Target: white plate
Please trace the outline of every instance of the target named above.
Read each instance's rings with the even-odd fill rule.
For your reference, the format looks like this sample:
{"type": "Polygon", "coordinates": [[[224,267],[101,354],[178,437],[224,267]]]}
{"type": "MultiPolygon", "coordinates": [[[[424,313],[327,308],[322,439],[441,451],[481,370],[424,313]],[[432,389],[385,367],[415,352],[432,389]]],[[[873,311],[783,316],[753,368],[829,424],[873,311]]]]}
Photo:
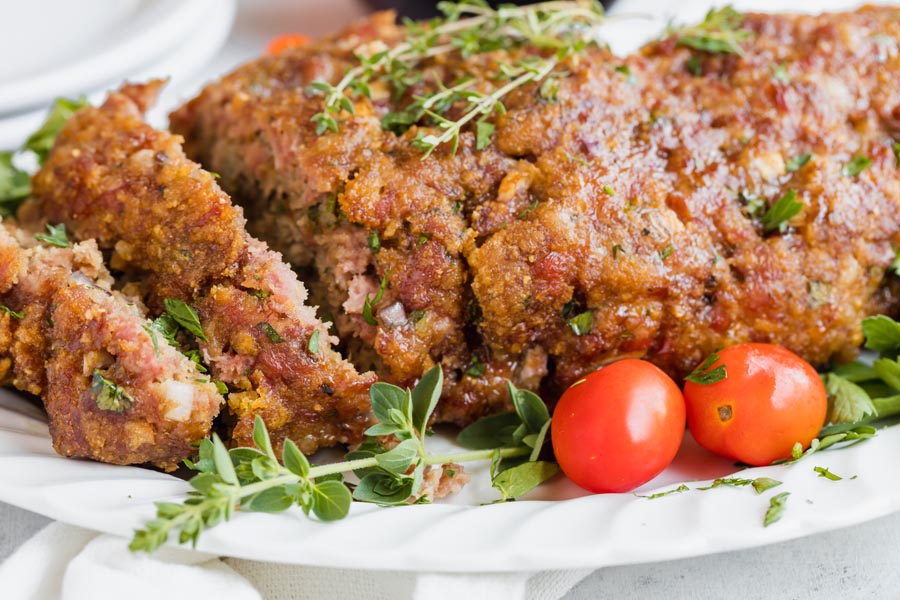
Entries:
{"type": "MultiPolygon", "coordinates": [[[[102,102],[108,90],[119,87],[123,78],[132,81],[143,81],[156,77],[167,77],[171,80],[164,90],[158,106],[168,108],[184,99],[177,96],[185,89],[195,91],[197,87],[196,74],[223,46],[233,23],[236,5],[235,0],[218,0],[214,10],[194,28],[189,38],[178,44],[175,50],[158,57],[151,64],[139,65],[106,83],[105,87],[88,93],[88,100],[95,105],[102,102]]],[[[46,117],[47,105],[37,110],[12,115],[0,119],[0,150],[17,148],[37,129],[46,117]]],[[[155,125],[164,126],[166,122],[166,111],[162,108],[154,108],[151,112],[151,119],[155,125]]]]}
{"type": "MultiPolygon", "coordinates": [[[[355,504],[348,519],[328,525],[306,518],[298,508],[279,514],[237,514],[233,520],[201,534],[198,549],[215,554],[263,561],[362,569],[487,572],[595,567],[664,560],[759,546],[860,523],[900,509],[900,475],[894,458],[900,454],[900,426],[881,431],[875,439],[846,449],[826,451],[791,465],[743,470],[740,477],[769,476],[785,483],[759,496],[750,487],[695,490],[651,500],[630,493],[584,496],[562,477],[539,491],[538,499],[480,506],[495,499],[483,468],[472,471],[475,482],[453,502],[384,509],[365,504],[355,504]],[[783,519],[764,529],[762,522],[771,496],[782,491],[791,492],[783,519]],[[846,478],[838,482],[821,478],[812,470],[821,465],[846,478]]],[[[41,412],[11,392],[0,390],[0,500],[71,524],[127,537],[154,515],[153,500],[180,500],[188,484],[170,475],[133,467],[121,467],[61,458],[53,452],[41,412]]],[[[734,470],[729,462],[713,458],[688,439],[671,467],[639,493],[671,488],[685,480],[691,488],[734,470]]],[[[435,446],[449,447],[448,439],[438,439],[435,446]]]]}
{"type": "Polygon", "coordinates": [[[0,115],[49,104],[57,96],[73,96],[90,91],[128,75],[164,54],[178,50],[178,46],[188,42],[195,31],[220,8],[218,0],[132,0],[112,2],[105,0],[30,0],[30,2],[5,2],[0,23],[0,56],[8,57],[0,66],[0,115]],[[35,40],[52,40],[52,43],[35,43],[35,40]]]}

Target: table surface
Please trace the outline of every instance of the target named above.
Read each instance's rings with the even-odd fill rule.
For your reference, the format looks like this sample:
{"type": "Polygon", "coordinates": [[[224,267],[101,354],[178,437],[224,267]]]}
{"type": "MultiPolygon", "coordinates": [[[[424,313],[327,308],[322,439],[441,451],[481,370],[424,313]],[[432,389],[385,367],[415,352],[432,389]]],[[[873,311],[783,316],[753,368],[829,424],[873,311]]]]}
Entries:
{"type": "MultiPolygon", "coordinates": [[[[584,600],[600,598],[634,598],[668,600],[734,597],[745,599],[811,599],[838,594],[850,598],[900,598],[900,513],[854,527],[755,549],[660,563],[600,569],[579,584],[566,596],[566,600],[584,600]]],[[[259,54],[267,40],[277,33],[293,31],[315,34],[334,30],[365,11],[358,0],[241,0],[236,25],[224,50],[197,80],[210,79],[259,54]]],[[[41,516],[0,502],[0,560],[4,559],[50,521],[41,516]]]]}

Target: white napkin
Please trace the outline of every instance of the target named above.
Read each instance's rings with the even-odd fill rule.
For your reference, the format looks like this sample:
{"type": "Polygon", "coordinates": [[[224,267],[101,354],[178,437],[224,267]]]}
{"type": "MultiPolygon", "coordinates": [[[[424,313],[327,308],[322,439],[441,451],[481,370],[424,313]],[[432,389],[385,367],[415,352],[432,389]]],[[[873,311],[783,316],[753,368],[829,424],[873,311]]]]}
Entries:
{"type": "Polygon", "coordinates": [[[344,598],[374,600],[458,600],[494,600],[500,598],[515,600],[557,600],[588,574],[591,570],[551,571],[535,573],[475,574],[462,575],[359,571],[293,566],[234,559],[224,559],[187,549],[163,547],[153,555],[131,553],[127,548],[127,540],[55,522],[34,536],[0,566],[0,588],[3,600],[121,600],[124,594],[131,600],[195,600],[206,597],[222,600],[340,600],[344,598]]]}

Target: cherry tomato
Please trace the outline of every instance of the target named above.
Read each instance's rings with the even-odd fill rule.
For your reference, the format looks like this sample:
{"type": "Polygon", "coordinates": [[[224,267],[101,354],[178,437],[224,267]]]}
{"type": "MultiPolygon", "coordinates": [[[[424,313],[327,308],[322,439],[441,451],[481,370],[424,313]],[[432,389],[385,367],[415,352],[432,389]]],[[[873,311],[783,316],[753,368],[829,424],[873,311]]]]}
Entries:
{"type": "Polygon", "coordinates": [[[733,346],[718,352],[718,359],[701,372],[710,375],[707,380],[719,379],[712,370],[724,364],[726,377],[712,383],[702,384],[687,380],[684,390],[689,430],[698,443],[714,453],[752,465],[767,465],[778,459],[789,458],[794,444],[800,442],[806,449],[824,424],[827,410],[826,390],[818,374],[807,362],[783,347],[759,343],[746,343],[733,346]]]}
{"type": "Polygon", "coordinates": [[[289,48],[300,47],[306,46],[312,41],[312,37],[302,34],[283,34],[272,39],[266,47],[266,54],[271,55],[278,54],[289,48]]]}
{"type": "Polygon", "coordinates": [[[624,359],[603,368],[571,386],[562,396],[555,409],[551,425],[552,445],[560,467],[573,482],[592,492],[621,492],[630,490],[652,479],[670,464],[681,444],[685,427],[685,407],[682,394],[675,382],[653,364],[635,359],[624,359]]]}

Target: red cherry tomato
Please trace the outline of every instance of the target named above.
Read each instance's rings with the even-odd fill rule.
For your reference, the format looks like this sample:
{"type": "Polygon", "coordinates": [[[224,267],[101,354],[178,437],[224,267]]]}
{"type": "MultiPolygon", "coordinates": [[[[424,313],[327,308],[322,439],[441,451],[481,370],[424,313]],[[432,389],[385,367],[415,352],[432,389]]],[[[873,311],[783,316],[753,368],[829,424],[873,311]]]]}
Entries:
{"type": "Polygon", "coordinates": [[[689,430],[698,443],[714,453],[752,465],[767,465],[778,459],[789,458],[794,444],[800,442],[806,449],[824,424],[827,410],[826,390],[816,371],[806,362],[785,348],[770,344],[746,343],[733,346],[718,352],[719,359],[702,372],[709,374],[720,365],[725,366],[726,378],[705,385],[688,380],[684,390],[689,430]]]}
{"type": "Polygon", "coordinates": [[[266,48],[266,54],[271,55],[276,55],[290,48],[301,47],[308,45],[312,41],[312,37],[302,34],[293,33],[280,35],[272,39],[268,44],[266,48]]]}
{"type": "Polygon", "coordinates": [[[573,482],[592,492],[621,492],[633,489],[653,478],[670,464],[682,441],[685,425],[685,408],[682,394],[675,382],[654,365],[641,360],[626,359],[608,365],[573,385],[563,394],[554,411],[551,428],[553,450],[562,470],[573,482]]]}

